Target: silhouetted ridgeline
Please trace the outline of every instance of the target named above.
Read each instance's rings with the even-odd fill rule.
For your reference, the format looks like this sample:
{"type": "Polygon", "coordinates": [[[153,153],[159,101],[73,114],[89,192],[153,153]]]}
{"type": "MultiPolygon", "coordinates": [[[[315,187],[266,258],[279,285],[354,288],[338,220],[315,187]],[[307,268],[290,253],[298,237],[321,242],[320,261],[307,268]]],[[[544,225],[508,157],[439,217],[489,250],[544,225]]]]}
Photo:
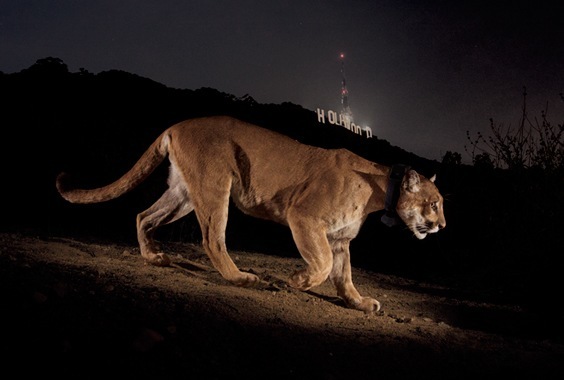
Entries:
{"type": "MultiPolygon", "coordinates": [[[[547,178],[540,173],[529,173],[518,176],[513,173],[476,168],[449,161],[442,163],[421,158],[378,138],[376,129],[372,139],[362,138],[341,127],[318,123],[316,113],[293,103],[259,104],[248,95],[240,98],[209,88],[190,90],[170,88],[146,78],[116,70],[92,74],[85,70],[73,73],[58,58],[46,58],[17,73],[0,73],[2,157],[2,191],[3,209],[0,227],[4,230],[25,230],[54,235],[77,234],[94,238],[110,238],[135,243],[135,216],[154,202],[165,188],[166,164],[138,189],[120,199],[99,205],[70,205],[58,196],[54,184],[56,175],[63,170],[71,174],[77,183],[93,187],[108,183],[124,173],[163,130],[176,122],[193,117],[226,114],[275,130],[308,144],[331,148],[346,148],[368,159],[386,164],[402,163],[410,165],[426,176],[438,174],[437,184],[445,197],[447,229],[420,242],[402,228],[387,228],[379,222],[379,213],[371,216],[352,245],[353,264],[384,272],[393,272],[429,280],[447,281],[488,296],[506,297],[516,302],[547,303],[531,294],[550,285],[555,292],[562,287],[556,280],[557,266],[555,259],[562,246],[562,178],[547,178]]],[[[288,228],[244,216],[232,208],[228,229],[228,248],[297,255],[288,228]]],[[[194,215],[190,216],[160,231],[161,239],[199,241],[200,234],[194,215]]]]}

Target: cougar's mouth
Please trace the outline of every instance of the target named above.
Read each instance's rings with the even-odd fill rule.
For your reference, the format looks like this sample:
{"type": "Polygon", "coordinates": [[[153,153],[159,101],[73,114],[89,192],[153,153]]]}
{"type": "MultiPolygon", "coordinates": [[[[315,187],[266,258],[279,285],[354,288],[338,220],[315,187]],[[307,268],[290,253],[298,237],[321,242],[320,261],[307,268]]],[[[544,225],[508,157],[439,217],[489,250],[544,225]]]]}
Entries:
{"type": "Polygon", "coordinates": [[[424,224],[425,225],[416,225],[412,230],[415,235],[418,239],[423,239],[430,233],[435,233],[439,231],[439,227],[437,224],[436,226],[424,224]]]}
{"type": "Polygon", "coordinates": [[[417,231],[419,231],[421,233],[427,233],[428,231],[428,227],[423,225],[417,225],[416,227],[417,231]]]}
{"type": "Polygon", "coordinates": [[[424,226],[420,226],[418,225],[411,229],[414,234],[416,237],[417,238],[421,240],[425,238],[426,237],[428,232],[428,228],[424,226]]]}

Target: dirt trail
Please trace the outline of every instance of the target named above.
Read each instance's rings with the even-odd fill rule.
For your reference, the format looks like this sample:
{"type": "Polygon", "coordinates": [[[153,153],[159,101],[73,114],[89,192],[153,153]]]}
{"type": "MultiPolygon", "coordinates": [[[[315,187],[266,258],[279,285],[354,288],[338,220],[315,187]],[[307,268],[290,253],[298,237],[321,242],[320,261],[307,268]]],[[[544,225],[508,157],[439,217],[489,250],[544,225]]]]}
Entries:
{"type": "Polygon", "coordinates": [[[549,316],[536,316],[516,306],[479,302],[455,290],[398,277],[354,269],[353,278],[361,294],[373,296],[382,302],[382,311],[371,316],[345,308],[329,282],[306,293],[286,287],[285,280],[304,263],[299,259],[233,251],[232,255],[239,268],[258,274],[263,280],[259,287],[250,289],[233,287],[215,271],[200,247],[188,244],[168,244],[163,248],[173,259],[173,267],[161,268],[145,265],[136,247],[96,243],[56,237],[43,238],[14,234],[0,234],[0,275],[3,322],[2,343],[5,363],[19,374],[55,374],[79,376],[117,374],[142,376],[173,375],[185,378],[224,378],[241,375],[257,378],[318,378],[322,379],[355,378],[473,378],[477,376],[501,374],[505,376],[541,378],[561,378],[564,373],[564,347],[560,340],[550,335],[549,316]]]}

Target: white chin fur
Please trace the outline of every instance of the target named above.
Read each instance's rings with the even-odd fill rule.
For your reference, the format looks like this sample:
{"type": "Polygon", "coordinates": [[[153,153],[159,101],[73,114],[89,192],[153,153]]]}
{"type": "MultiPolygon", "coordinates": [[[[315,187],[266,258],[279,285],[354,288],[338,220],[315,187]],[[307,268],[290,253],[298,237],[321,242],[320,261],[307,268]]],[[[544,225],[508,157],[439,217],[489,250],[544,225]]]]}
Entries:
{"type": "Polygon", "coordinates": [[[416,237],[417,238],[421,240],[424,239],[427,235],[427,233],[421,233],[416,229],[414,228],[412,231],[416,237]]]}

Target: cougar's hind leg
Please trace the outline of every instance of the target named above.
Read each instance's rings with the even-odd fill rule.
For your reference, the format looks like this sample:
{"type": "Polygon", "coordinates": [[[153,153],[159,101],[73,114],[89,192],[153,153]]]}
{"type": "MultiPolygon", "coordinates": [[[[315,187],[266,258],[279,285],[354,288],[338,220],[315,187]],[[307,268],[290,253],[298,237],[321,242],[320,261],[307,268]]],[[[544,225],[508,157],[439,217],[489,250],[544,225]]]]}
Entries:
{"type": "Polygon", "coordinates": [[[154,233],[159,226],[173,222],[186,215],[194,210],[187,188],[181,182],[177,181],[172,169],[169,181],[169,187],[161,197],[148,209],[137,215],[137,233],[141,254],[147,263],[158,266],[166,266],[170,265],[170,260],[164,253],[159,252],[154,240],[154,233]]]}
{"type": "Polygon", "coordinates": [[[217,186],[213,189],[207,189],[200,194],[205,194],[195,202],[206,206],[202,207],[197,207],[195,211],[199,221],[202,233],[202,243],[205,250],[213,265],[225,279],[238,286],[252,286],[256,284],[260,281],[256,275],[249,273],[240,271],[229,255],[227,251],[225,240],[225,235],[228,217],[229,197],[229,185],[221,183],[227,179],[218,179],[217,186]]]}
{"type": "Polygon", "coordinates": [[[333,255],[333,266],[330,275],[330,280],[336,288],[338,295],[344,300],[348,307],[370,313],[379,311],[380,307],[380,303],[373,298],[361,296],[353,284],[352,279],[349,245],[351,240],[345,239],[339,239],[330,242],[333,255]]]}

